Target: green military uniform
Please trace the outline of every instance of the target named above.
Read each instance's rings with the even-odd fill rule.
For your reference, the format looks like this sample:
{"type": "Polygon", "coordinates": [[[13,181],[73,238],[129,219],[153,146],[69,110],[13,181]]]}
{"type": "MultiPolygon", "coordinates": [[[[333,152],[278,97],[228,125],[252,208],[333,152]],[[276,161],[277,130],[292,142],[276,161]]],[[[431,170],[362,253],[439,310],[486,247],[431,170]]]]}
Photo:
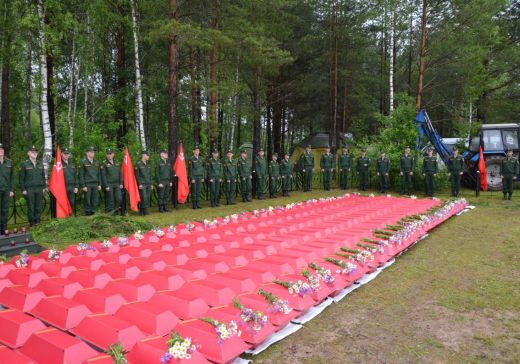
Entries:
{"type": "MultiPolygon", "coordinates": [[[[99,201],[99,189],[102,183],[101,170],[102,166],[96,159],[90,160],[86,158],[80,162],[79,173],[79,182],[82,189],[86,188],[84,202],[85,213],[87,216],[95,214],[99,201]]],[[[89,148],[88,150],[93,150],[93,148],[89,148]]]]}
{"type": "Polygon", "coordinates": [[[321,156],[320,163],[320,168],[322,169],[323,179],[323,186],[324,190],[330,190],[330,184],[332,172],[333,172],[335,163],[334,162],[334,155],[330,153],[326,153],[321,156]]]}
{"type": "MultiPolygon", "coordinates": [[[[173,182],[174,174],[172,166],[169,159],[159,158],[156,164],[156,181],[158,188],[158,198],[159,212],[168,212],[167,206],[169,202],[171,190],[173,182]]],[[[164,149],[161,153],[168,153],[164,149]]]]}
{"type": "MultiPolygon", "coordinates": [[[[71,206],[72,210],[74,210],[76,202],[76,194],[75,189],[79,189],[77,174],[77,170],[75,165],[70,158],[67,162],[62,159],[62,166],[64,173],[65,182],[68,199],[71,206]]],[[[66,148],[61,152],[69,154],[69,150],[66,148]]]]}
{"type": "Polygon", "coordinates": [[[210,185],[210,190],[211,206],[216,207],[220,206],[220,185],[222,181],[222,164],[219,158],[212,156],[207,163],[207,178],[210,185]]]}
{"type": "Polygon", "coordinates": [[[389,186],[389,183],[390,161],[388,157],[385,156],[383,157],[378,158],[376,168],[379,177],[380,187],[380,192],[385,194],[388,190],[389,186]]]}
{"type": "Polygon", "coordinates": [[[265,199],[264,195],[266,187],[267,169],[267,165],[266,161],[264,157],[257,156],[255,159],[255,163],[254,172],[256,176],[256,193],[258,199],[265,199]]]}
{"type": "Polygon", "coordinates": [[[415,167],[415,159],[412,155],[408,154],[404,154],[400,159],[400,163],[401,185],[401,194],[405,194],[410,195],[412,188],[412,177],[415,167]]]}
{"type": "Polygon", "coordinates": [[[46,185],[43,162],[39,160],[32,161],[28,159],[20,166],[19,180],[21,192],[26,191],[26,197],[28,212],[28,219],[31,226],[39,224],[43,201],[43,190],[45,189],[46,185]]]}
{"type": "Polygon", "coordinates": [[[505,157],[501,163],[500,174],[502,177],[503,189],[503,193],[504,199],[508,198],[507,199],[511,200],[512,195],[513,191],[513,182],[514,178],[518,175],[519,163],[517,159],[513,157],[505,157]]]}
{"type": "MultiPolygon", "coordinates": [[[[13,164],[11,160],[4,157],[2,161],[0,161],[0,234],[4,234],[7,227],[9,212],[10,195],[14,190],[14,182],[13,164]]],[[[0,148],[3,148],[2,144],[0,144],[0,148]]]]}
{"type": "Polygon", "coordinates": [[[426,156],[423,161],[423,166],[422,170],[425,177],[425,194],[430,197],[434,197],[435,183],[435,176],[438,172],[438,165],[437,160],[435,156],[426,156]]]}
{"type": "Polygon", "coordinates": [[[236,161],[232,158],[226,158],[224,162],[224,178],[226,182],[226,201],[228,205],[235,204],[234,200],[234,196],[236,191],[237,171],[237,166],[236,161]]]}
{"type": "Polygon", "coordinates": [[[452,192],[452,196],[458,196],[460,192],[461,173],[463,172],[464,166],[463,158],[460,155],[455,156],[451,156],[448,161],[448,171],[450,174],[451,188],[452,192]]]}
{"type": "Polygon", "coordinates": [[[192,205],[193,209],[200,208],[200,196],[203,182],[205,178],[205,169],[204,162],[201,156],[197,157],[194,154],[189,161],[189,176],[191,184],[191,191],[192,205]]]}
{"type": "Polygon", "coordinates": [[[350,154],[344,152],[339,156],[338,161],[338,165],[340,181],[340,188],[344,190],[346,190],[348,186],[348,172],[351,170],[352,166],[352,160],[350,154]]]}
{"type": "Polygon", "coordinates": [[[366,156],[362,156],[358,158],[357,163],[357,171],[359,175],[360,189],[365,192],[368,187],[369,168],[371,163],[371,159],[366,156]]]}
{"type": "MultiPolygon", "coordinates": [[[[141,160],[137,162],[135,169],[135,175],[137,183],[139,187],[140,201],[139,205],[140,209],[140,215],[147,215],[148,213],[147,209],[150,207],[151,200],[152,180],[152,170],[151,163],[148,161],[144,162],[146,161],[141,160]]],[[[143,151],[141,155],[149,153],[143,151]]]]}
{"type": "Polygon", "coordinates": [[[105,199],[105,212],[110,212],[117,213],[121,206],[122,196],[121,190],[120,186],[123,184],[122,179],[121,164],[114,160],[111,162],[107,159],[103,162],[101,171],[102,183],[102,188],[104,189],[105,199]]]}
{"type": "Polygon", "coordinates": [[[252,173],[251,169],[248,165],[247,161],[247,157],[242,154],[237,163],[238,171],[238,175],[240,179],[241,186],[242,202],[250,202],[249,194],[251,193],[252,187],[252,173]]]}
{"type": "Polygon", "coordinates": [[[278,188],[278,183],[280,179],[280,167],[279,163],[275,160],[271,160],[269,164],[269,175],[270,179],[269,184],[269,188],[270,198],[274,198],[277,197],[276,192],[277,194],[278,188]]]}
{"type": "Polygon", "coordinates": [[[282,181],[282,188],[283,196],[289,196],[289,189],[291,185],[292,177],[293,167],[290,160],[284,158],[280,163],[280,173],[282,181]]]}
{"type": "MultiPolygon", "coordinates": [[[[305,151],[299,158],[299,165],[302,171],[303,189],[305,193],[311,190],[312,182],[312,176],[314,165],[314,155],[310,152],[305,151]]],[[[310,148],[310,146],[307,147],[310,148]]]]}

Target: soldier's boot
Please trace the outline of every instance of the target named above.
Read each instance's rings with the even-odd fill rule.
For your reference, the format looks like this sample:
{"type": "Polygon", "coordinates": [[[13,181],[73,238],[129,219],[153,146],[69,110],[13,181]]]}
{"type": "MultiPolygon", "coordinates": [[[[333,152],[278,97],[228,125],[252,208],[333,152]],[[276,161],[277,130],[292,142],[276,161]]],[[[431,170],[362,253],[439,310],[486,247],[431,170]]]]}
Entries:
{"type": "Polygon", "coordinates": [[[197,209],[196,201],[194,200],[192,200],[192,209],[197,209]]]}
{"type": "Polygon", "coordinates": [[[508,200],[511,200],[512,199],[512,195],[511,191],[508,195],[508,200]]]}
{"type": "Polygon", "coordinates": [[[158,208],[159,213],[162,213],[163,211],[163,206],[164,205],[160,204],[159,203],[158,208]]]}
{"type": "Polygon", "coordinates": [[[216,207],[220,207],[220,200],[217,198],[215,202],[216,206],[216,207]]]}
{"type": "Polygon", "coordinates": [[[503,197],[502,200],[506,200],[507,198],[507,193],[503,193],[503,197]]]}
{"type": "Polygon", "coordinates": [[[0,235],[5,235],[6,227],[4,224],[0,224],[0,235]]]}
{"type": "Polygon", "coordinates": [[[163,206],[163,212],[169,212],[169,209],[168,209],[166,204],[161,205],[163,206]]]}
{"type": "Polygon", "coordinates": [[[196,205],[199,210],[201,208],[200,203],[199,199],[198,201],[197,199],[196,205]]]}
{"type": "Polygon", "coordinates": [[[242,202],[246,202],[247,200],[246,195],[244,194],[242,194],[242,202]]]}

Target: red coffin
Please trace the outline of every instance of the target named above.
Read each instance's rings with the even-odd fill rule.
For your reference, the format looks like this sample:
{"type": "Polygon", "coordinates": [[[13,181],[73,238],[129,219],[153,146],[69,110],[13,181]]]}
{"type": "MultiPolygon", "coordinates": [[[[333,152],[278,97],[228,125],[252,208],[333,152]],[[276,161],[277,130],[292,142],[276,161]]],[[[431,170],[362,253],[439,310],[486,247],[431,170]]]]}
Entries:
{"type": "Polygon", "coordinates": [[[62,330],[68,330],[78,325],[85,317],[92,312],[84,305],[69,299],[58,296],[43,298],[30,313],[48,323],[62,330]]]}
{"type": "Polygon", "coordinates": [[[165,335],[172,331],[179,321],[178,317],[176,316],[169,310],[150,303],[136,302],[132,302],[123,305],[116,313],[115,316],[134,324],[144,333],[156,335],[165,335]]]}
{"type": "Polygon", "coordinates": [[[94,313],[108,313],[112,314],[116,312],[126,301],[120,294],[107,291],[103,289],[93,288],[88,289],[83,289],[77,292],[73,298],[76,302],[84,304],[94,313]]]}
{"type": "Polygon", "coordinates": [[[205,301],[197,295],[190,294],[181,289],[177,291],[161,291],[155,294],[149,301],[150,304],[153,304],[163,308],[171,310],[176,316],[184,320],[190,319],[203,316],[209,309],[209,307],[205,301]]]}
{"type": "MultiPolygon", "coordinates": [[[[0,342],[14,349],[23,345],[31,335],[33,332],[41,330],[46,327],[41,321],[31,316],[25,314],[17,310],[5,310],[0,312],[0,342]]],[[[0,358],[0,364],[2,361],[0,358]]]]}
{"type": "MultiPolygon", "coordinates": [[[[156,336],[139,341],[127,356],[128,360],[134,363],[143,364],[156,364],[160,362],[160,358],[167,352],[167,337],[156,336]]],[[[171,364],[210,364],[199,351],[195,351],[192,355],[191,359],[187,360],[172,360],[171,364]]],[[[97,364],[96,362],[91,364],[97,364]]]]}
{"type": "Polygon", "coordinates": [[[8,287],[0,291],[0,304],[10,308],[14,308],[22,311],[27,312],[33,309],[45,296],[42,291],[18,285],[14,286],[8,287]]]}
{"type": "Polygon", "coordinates": [[[54,364],[58,363],[79,364],[85,360],[96,355],[98,353],[85,343],[80,341],[72,336],[53,328],[49,328],[33,333],[24,346],[19,350],[25,355],[33,359],[40,364],[54,364]]]}

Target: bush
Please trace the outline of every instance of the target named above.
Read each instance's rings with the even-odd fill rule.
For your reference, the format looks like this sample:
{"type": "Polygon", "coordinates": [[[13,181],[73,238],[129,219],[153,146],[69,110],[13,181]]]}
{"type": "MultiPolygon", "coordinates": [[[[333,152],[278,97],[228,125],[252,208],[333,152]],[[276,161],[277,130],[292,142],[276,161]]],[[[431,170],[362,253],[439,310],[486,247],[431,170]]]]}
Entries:
{"type": "Polygon", "coordinates": [[[90,216],[84,216],[66,219],[55,219],[41,224],[31,230],[34,239],[39,243],[46,246],[50,246],[63,247],[75,243],[106,239],[122,234],[128,235],[140,230],[149,230],[153,228],[152,224],[146,221],[133,217],[114,216],[101,214],[90,216]]]}

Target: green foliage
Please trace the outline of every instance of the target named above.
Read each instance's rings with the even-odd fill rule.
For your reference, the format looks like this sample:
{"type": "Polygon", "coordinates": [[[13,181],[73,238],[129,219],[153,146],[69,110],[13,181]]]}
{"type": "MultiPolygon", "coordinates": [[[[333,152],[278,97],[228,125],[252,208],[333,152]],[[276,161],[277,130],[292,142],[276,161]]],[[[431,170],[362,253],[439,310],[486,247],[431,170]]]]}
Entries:
{"type": "Polygon", "coordinates": [[[80,242],[87,242],[97,240],[107,239],[120,234],[128,235],[140,230],[149,230],[153,228],[152,224],[141,219],[101,214],[97,214],[92,216],[84,216],[66,219],[54,219],[44,223],[32,229],[31,231],[36,241],[46,246],[51,246],[53,245],[61,247],[71,244],[76,244],[80,242]]]}

